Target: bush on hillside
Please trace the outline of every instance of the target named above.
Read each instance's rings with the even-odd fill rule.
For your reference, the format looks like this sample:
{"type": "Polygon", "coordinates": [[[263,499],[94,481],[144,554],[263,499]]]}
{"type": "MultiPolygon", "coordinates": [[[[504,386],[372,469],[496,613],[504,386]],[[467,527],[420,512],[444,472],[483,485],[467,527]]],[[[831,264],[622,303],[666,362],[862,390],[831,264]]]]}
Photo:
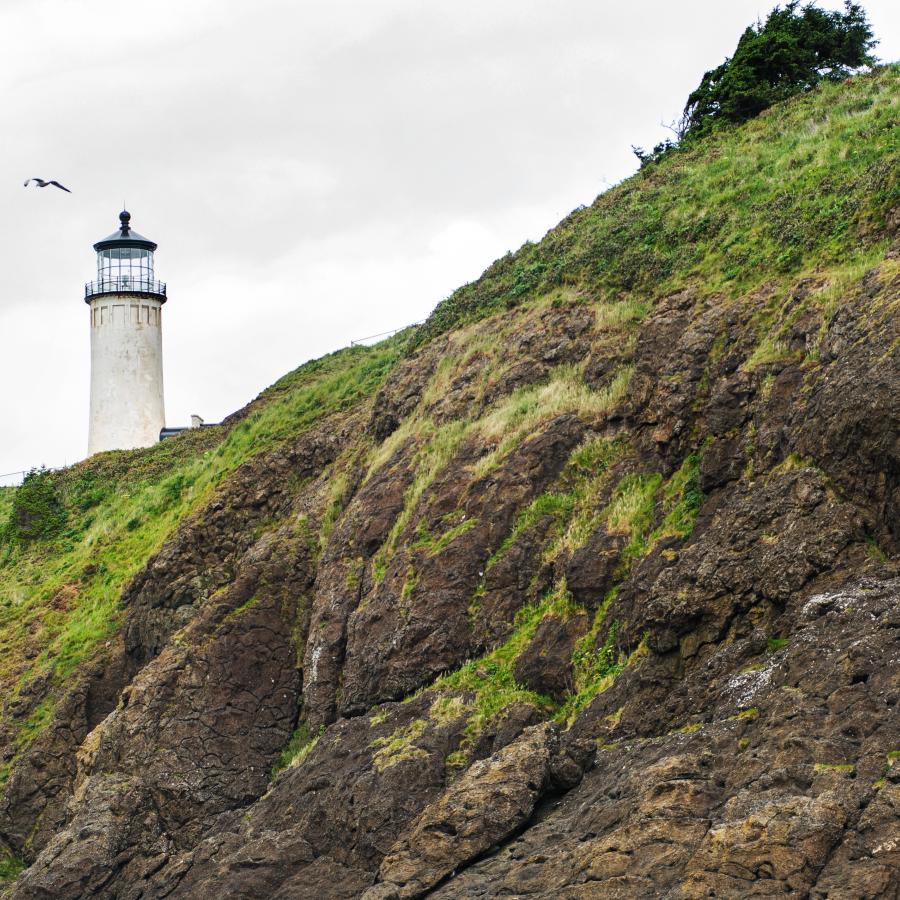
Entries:
{"type": "Polygon", "coordinates": [[[655,145],[652,150],[648,151],[641,147],[632,145],[631,150],[639,160],[642,167],[648,163],[657,161],[678,148],[678,143],[669,139],[667,139],[655,145]]]}
{"type": "Polygon", "coordinates": [[[876,45],[863,7],[847,0],[843,12],[821,10],[813,2],[800,6],[799,0],[794,0],[782,8],[776,6],[763,24],[758,23],[745,30],[732,57],[705,75],[700,84],[689,96],[684,110],[681,131],[682,136],[701,136],[723,122],[738,123],[754,117],[773,104],[813,88],[822,80],[842,80],[860,68],[876,61],[869,51],[876,45]]]}
{"type": "Polygon", "coordinates": [[[50,472],[43,468],[31,470],[26,476],[14,495],[10,515],[0,534],[6,541],[24,543],[47,539],[56,535],[65,527],[67,516],[64,505],[58,493],[50,472]]]}
{"type": "MultiPolygon", "coordinates": [[[[758,22],[745,30],[732,57],[704,75],[699,85],[688,97],[680,122],[672,127],[680,141],[697,139],[723,124],[745,122],[778,102],[811,89],[824,80],[839,81],[876,61],[870,52],[876,44],[864,10],[860,5],[846,0],[843,12],[822,10],[812,1],[801,6],[799,0],[793,0],[784,7],[776,6],[763,24],[758,22]]],[[[642,166],[660,159],[678,147],[677,141],[665,140],[649,151],[632,147],[642,166]]]]}

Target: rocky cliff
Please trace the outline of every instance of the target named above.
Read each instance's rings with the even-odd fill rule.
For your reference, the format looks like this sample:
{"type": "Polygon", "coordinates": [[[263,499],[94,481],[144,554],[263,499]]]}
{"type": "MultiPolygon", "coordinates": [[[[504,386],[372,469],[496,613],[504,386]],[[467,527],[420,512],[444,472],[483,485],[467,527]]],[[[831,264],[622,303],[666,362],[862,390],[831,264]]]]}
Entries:
{"type": "MultiPolygon", "coordinates": [[[[851,83],[822,89],[643,171],[444,301],[424,327],[370,349],[354,348],[299,368],[222,426],[142,452],[103,455],[48,480],[65,520],[52,537],[18,541],[9,527],[0,559],[3,792],[0,819],[9,897],[24,898],[591,898],[771,896],[865,898],[900,896],[900,406],[899,69],[890,66],[851,83]]],[[[0,496],[0,512],[15,519],[15,495],[0,496]]]]}

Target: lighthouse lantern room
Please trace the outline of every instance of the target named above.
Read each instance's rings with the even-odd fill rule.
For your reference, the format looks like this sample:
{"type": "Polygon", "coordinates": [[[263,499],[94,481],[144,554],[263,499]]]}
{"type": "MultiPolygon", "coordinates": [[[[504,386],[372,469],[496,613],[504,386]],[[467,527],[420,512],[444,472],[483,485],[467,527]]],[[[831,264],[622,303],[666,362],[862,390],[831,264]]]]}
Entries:
{"type": "Polygon", "coordinates": [[[90,307],[91,353],[91,383],[88,455],[101,451],[149,446],[157,441],[165,421],[163,392],[161,314],[166,298],[166,284],[155,279],[153,257],[158,245],[130,228],[130,212],[122,211],[118,231],[93,245],[97,255],[97,279],[85,285],[85,301],[90,307]]]}

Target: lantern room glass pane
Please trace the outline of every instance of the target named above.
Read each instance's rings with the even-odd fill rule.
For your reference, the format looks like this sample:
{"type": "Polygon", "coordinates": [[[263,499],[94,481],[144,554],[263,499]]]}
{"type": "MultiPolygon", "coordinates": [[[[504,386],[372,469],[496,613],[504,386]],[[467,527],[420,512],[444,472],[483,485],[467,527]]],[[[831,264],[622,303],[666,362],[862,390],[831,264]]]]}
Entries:
{"type": "Polygon", "coordinates": [[[98,251],[98,277],[101,291],[128,290],[149,290],[154,279],[153,262],[153,252],[145,248],[115,247],[98,251]]]}

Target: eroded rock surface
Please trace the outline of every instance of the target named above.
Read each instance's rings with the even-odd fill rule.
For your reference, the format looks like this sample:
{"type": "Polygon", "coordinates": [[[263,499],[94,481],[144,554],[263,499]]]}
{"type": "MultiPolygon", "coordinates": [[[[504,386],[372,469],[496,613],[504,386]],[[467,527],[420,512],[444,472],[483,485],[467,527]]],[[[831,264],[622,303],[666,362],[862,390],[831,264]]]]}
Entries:
{"type": "MultiPolygon", "coordinates": [[[[474,764],[434,802],[425,808],[419,817],[394,845],[382,863],[378,874],[381,883],[395,888],[400,898],[420,896],[460,867],[502,842],[529,819],[549,779],[550,733],[548,726],[533,726],[518,740],[487,759],[474,764]]],[[[369,896],[377,896],[384,889],[374,888],[369,896]]]]}

